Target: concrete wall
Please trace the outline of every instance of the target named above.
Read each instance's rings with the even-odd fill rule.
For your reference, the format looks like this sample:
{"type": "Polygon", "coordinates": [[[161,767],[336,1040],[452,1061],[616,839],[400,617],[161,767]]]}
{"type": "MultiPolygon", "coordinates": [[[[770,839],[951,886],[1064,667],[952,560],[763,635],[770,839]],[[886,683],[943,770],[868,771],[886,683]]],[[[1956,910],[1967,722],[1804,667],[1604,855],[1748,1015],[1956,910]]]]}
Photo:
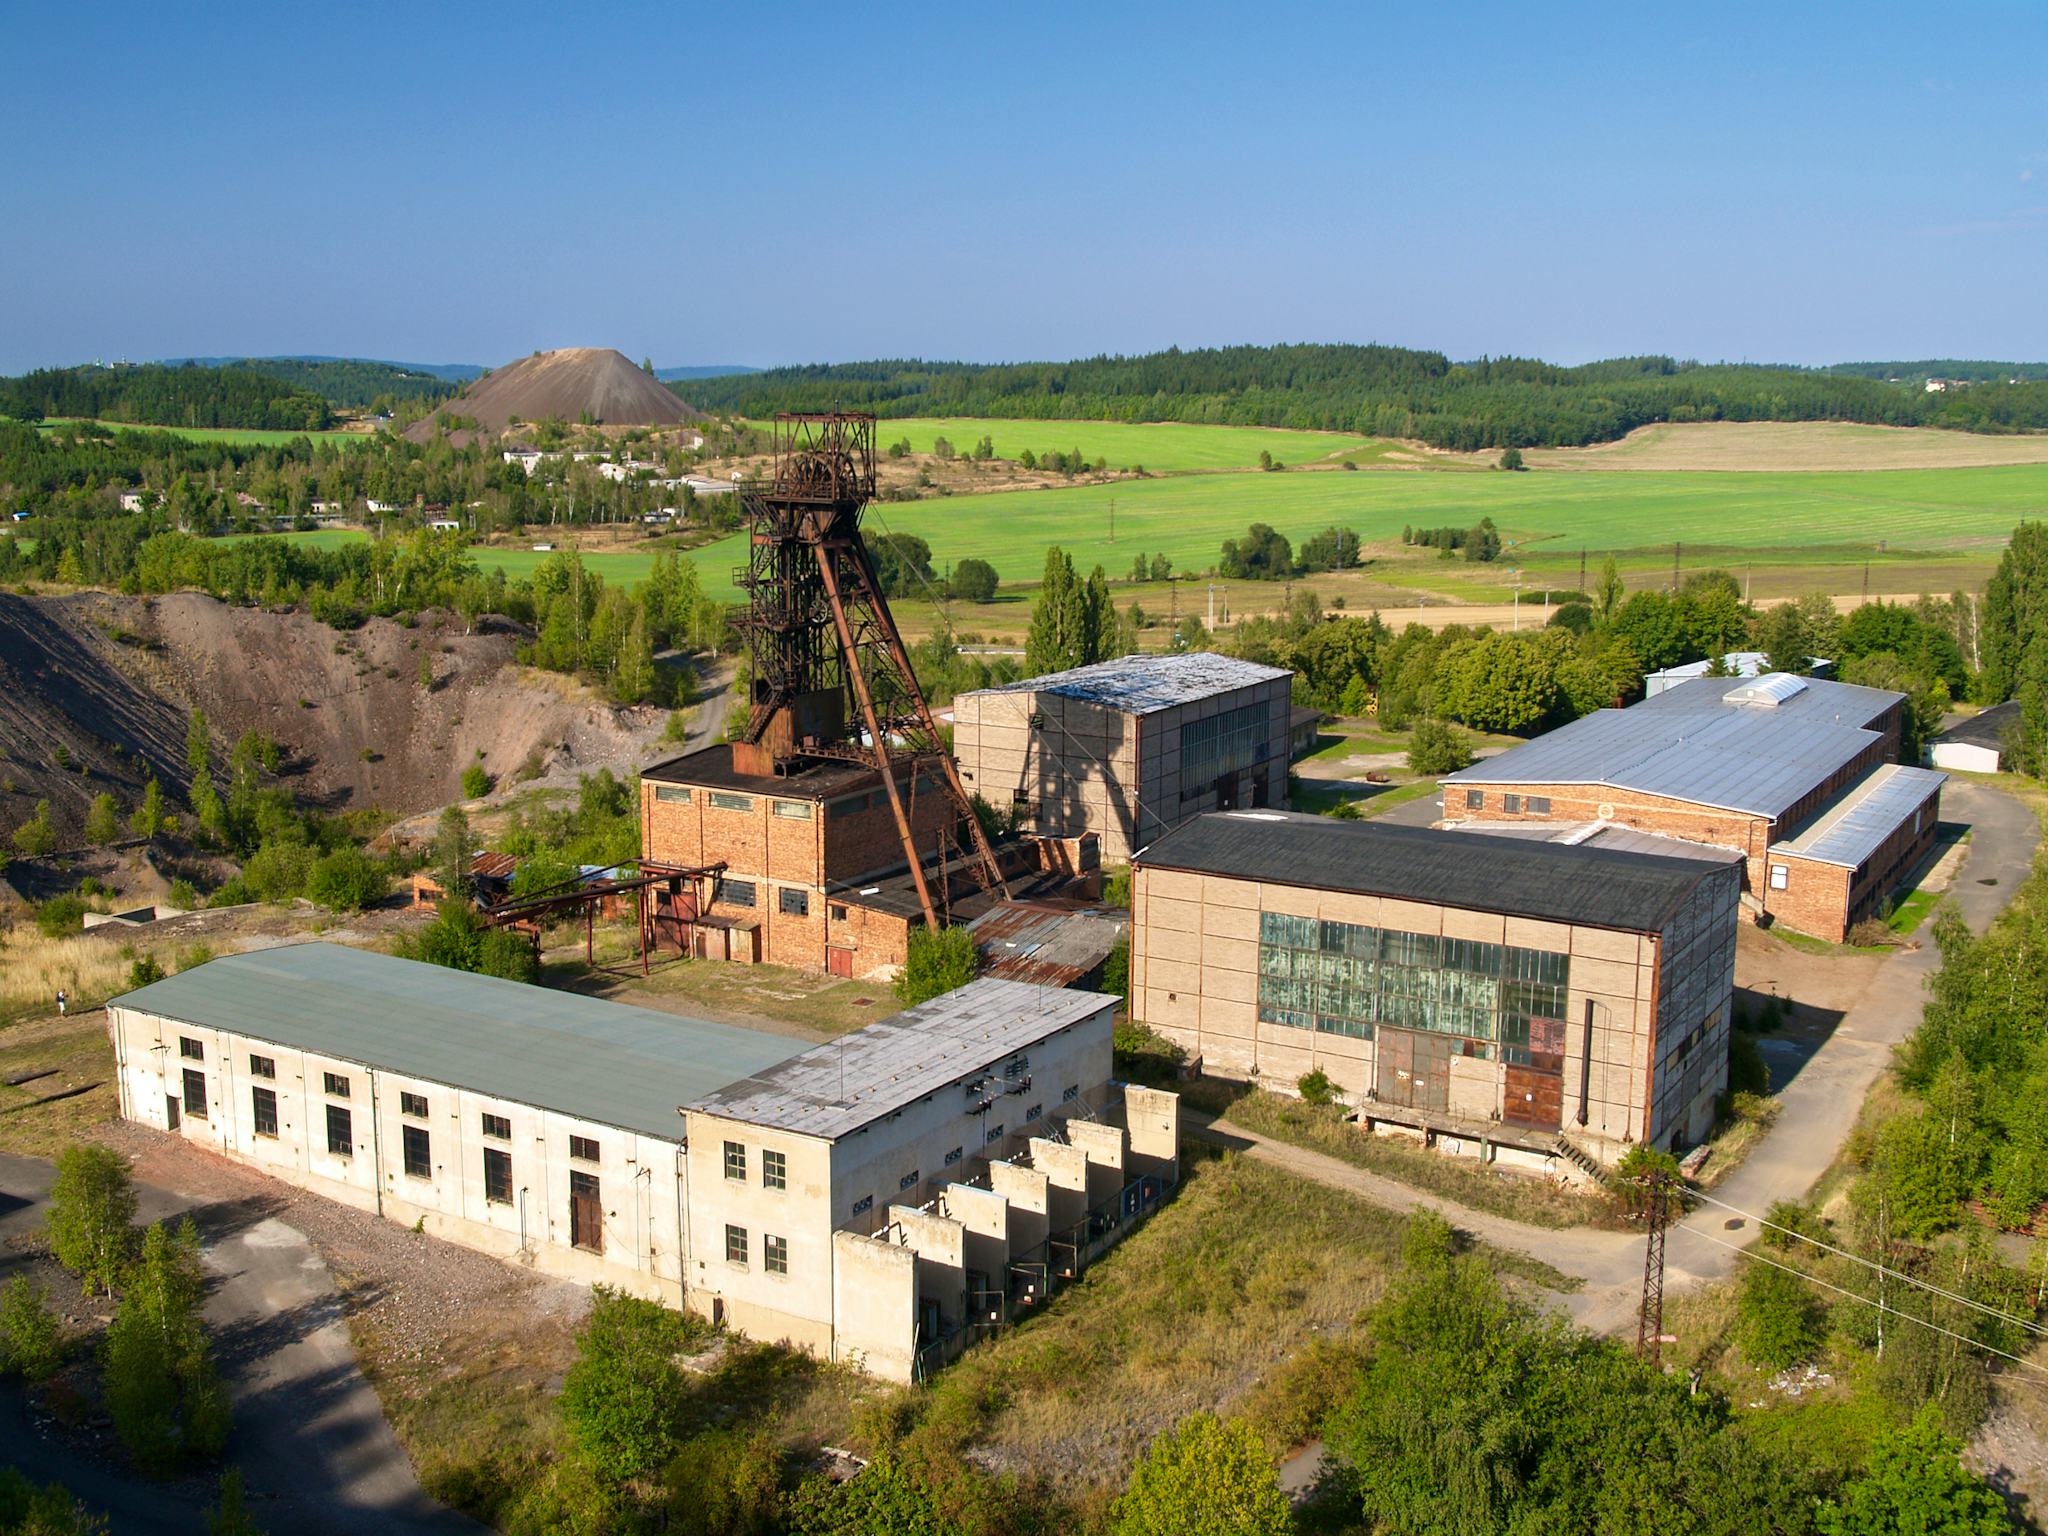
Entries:
{"type": "Polygon", "coordinates": [[[679,1302],[682,1271],[678,1203],[687,1162],[679,1139],[657,1138],[229,1032],[199,1028],[117,1006],[109,1010],[123,1116],[168,1130],[166,1095],[182,1096],[182,1071],[199,1070],[206,1082],[207,1112],[204,1118],[181,1112],[178,1135],[296,1185],[448,1240],[572,1279],[679,1302]],[[602,1213],[602,1253],[571,1246],[568,1179],[572,1171],[598,1176],[602,1213]],[[484,1150],[506,1151],[511,1159],[512,1199],[502,1204],[485,1198],[484,1150]],[[432,1171],[422,1178],[405,1172],[403,1127],[426,1130],[432,1171]],[[349,1111],[352,1139],[348,1157],[327,1151],[326,1107],[330,1104],[349,1111]],[[277,1095],[276,1136],[256,1134],[253,1088],[277,1095]],[[570,1159],[570,1135],[597,1142],[597,1162],[570,1159]],[[505,1140],[483,1134],[485,1112],[511,1121],[505,1140]],[[403,1113],[403,1092],[426,1099],[425,1118],[403,1113]],[[327,1072],[348,1081],[346,1098],[324,1091],[327,1072]],[[275,1078],[251,1074],[252,1055],[274,1062],[275,1078]],[[181,1039],[197,1041],[204,1059],[182,1057],[181,1039]]]}

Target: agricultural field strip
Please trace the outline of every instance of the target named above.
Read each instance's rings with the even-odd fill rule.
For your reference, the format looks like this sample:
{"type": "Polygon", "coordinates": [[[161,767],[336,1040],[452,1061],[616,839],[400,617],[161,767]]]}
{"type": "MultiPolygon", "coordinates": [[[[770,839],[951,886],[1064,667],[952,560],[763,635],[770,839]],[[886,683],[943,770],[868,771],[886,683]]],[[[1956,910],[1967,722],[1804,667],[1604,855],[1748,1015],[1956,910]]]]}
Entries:
{"type": "MultiPolygon", "coordinates": [[[[167,432],[195,441],[222,442],[268,446],[281,445],[302,437],[317,443],[347,443],[366,446],[376,440],[371,433],[340,431],[307,432],[269,429],[172,427],[130,422],[101,420],[90,424],[102,426],[114,431],[167,432]]],[[[52,418],[38,424],[38,430],[49,433],[66,426],[87,424],[73,418],[52,418]]]]}
{"type": "MultiPolygon", "coordinates": [[[[1113,469],[1142,465],[1148,471],[1175,472],[1256,468],[1262,451],[1285,463],[1377,461],[1401,445],[1350,434],[1201,424],[1005,419],[913,417],[881,419],[876,428],[878,449],[907,438],[914,453],[931,453],[936,439],[943,437],[964,457],[984,435],[991,438],[996,455],[1013,461],[1027,448],[1037,455],[1078,451],[1087,459],[1104,458],[1113,469]]],[[[765,431],[770,423],[756,420],[750,424],[765,431]]]]}

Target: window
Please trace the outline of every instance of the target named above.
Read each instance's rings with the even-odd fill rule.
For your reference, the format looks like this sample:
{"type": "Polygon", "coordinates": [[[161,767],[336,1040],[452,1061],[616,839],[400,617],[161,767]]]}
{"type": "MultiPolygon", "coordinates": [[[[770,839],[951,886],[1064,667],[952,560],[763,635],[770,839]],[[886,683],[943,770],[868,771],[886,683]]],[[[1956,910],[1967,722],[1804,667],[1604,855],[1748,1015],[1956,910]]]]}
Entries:
{"type": "Polygon", "coordinates": [[[427,1101],[423,1095],[402,1091],[400,1095],[401,1112],[405,1115],[418,1118],[427,1118],[429,1113],[427,1101]]]}
{"type": "Polygon", "coordinates": [[[920,1171],[914,1169],[899,1180],[899,1192],[910,1190],[920,1182],[920,1171]]]}
{"type": "Polygon", "coordinates": [[[1080,1089],[1078,1084],[1066,1086],[1063,1091],[1062,1102],[1071,1102],[1079,1097],[1080,1089]]]}
{"type": "Polygon", "coordinates": [[[202,1118],[207,1117],[207,1105],[206,1082],[203,1072],[193,1069],[184,1069],[183,1074],[183,1096],[184,1110],[187,1115],[202,1118]]]}
{"type": "MultiPolygon", "coordinates": [[[[786,1156],[783,1152],[764,1150],[762,1154],[762,1175],[764,1188],[780,1190],[786,1188],[786,1156]]],[[[744,1166],[742,1162],[741,1176],[744,1177],[744,1166]]]]}
{"type": "Polygon", "coordinates": [[[249,1058],[249,1070],[251,1075],[268,1079],[274,1079],[276,1075],[274,1059],[252,1053],[249,1058]]]}
{"type": "Polygon", "coordinates": [[[330,1072],[323,1072],[323,1086],[326,1093],[331,1096],[345,1098],[350,1097],[350,1082],[349,1077],[330,1072]]]}
{"type": "Polygon", "coordinates": [[[809,909],[808,892],[800,889],[784,887],[779,892],[779,909],[783,914],[807,918],[809,909]]]}
{"type": "Polygon", "coordinates": [[[429,1132],[421,1127],[406,1124],[402,1131],[404,1172],[409,1176],[424,1179],[432,1176],[429,1132]]]}
{"type": "Polygon", "coordinates": [[[717,887],[718,899],[729,905],[750,908],[756,906],[756,890],[754,882],[726,878],[720,880],[717,887]]]}
{"type": "Polygon", "coordinates": [[[788,1260],[787,1243],[784,1237],[764,1233],[763,1244],[764,1271],[771,1274],[786,1275],[788,1271],[788,1260]]]}
{"type": "Polygon", "coordinates": [[[729,811],[751,811],[754,799],[748,795],[713,791],[708,794],[708,802],[712,808],[729,811]]]}
{"type": "Polygon", "coordinates": [[[946,1166],[951,1166],[959,1162],[964,1154],[964,1148],[957,1146],[945,1154],[944,1162],[946,1166]]]}
{"type": "Polygon", "coordinates": [[[1465,794],[1465,808],[1474,810],[1483,809],[1485,805],[1485,793],[1481,790],[1468,789],[1465,794]]]}
{"type": "Polygon", "coordinates": [[[873,1195],[864,1196],[852,1204],[851,1215],[858,1216],[871,1210],[873,1206],[873,1195]]]}
{"type": "Polygon", "coordinates": [[[1789,880],[1789,867],[1781,864],[1771,864],[1770,869],[1770,889],[1781,890],[1787,889],[1789,880]]]}
{"type": "Polygon", "coordinates": [[[569,1138],[569,1155],[573,1159],[591,1162],[601,1161],[601,1152],[599,1144],[596,1139],[571,1134],[569,1138]]]}
{"type": "Polygon", "coordinates": [[[808,821],[813,820],[813,806],[809,801],[777,800],[772,803],[772,814],[783,818],[808,821]]]}
{"type": "Polygon", "coordinates": [[[745,1180],[747,1176],[747,1158],[744,1144],[726,1140],[723,1144],[723,1158],[724,1174],[727,1179],[738,1180],[745,1180]]]}
{"type": "Polygon", "coordinates": [[[511,1136],[510,1118],[485,1112],[481,1114],[482,1134],[487,1137],[502,1140],[509,1140],[511,1136]]]}
{"type": "Polygon", "coordinates": [[[326,1109],[327,1150],[332,1155],[344,1158],[352,1156],[353,1147],[351,1111],[330,1104],[326,1109]]]}
{"type": "Polygon", "coordinates": [[[1270,723],[1270,707],[1263,703],[1227,710],[1206,719],[1191,721],[1181,727],[1179,737],[1183,801],[1208,793],[1215,779],[1253,765],[1265,757],[1268,743],[1263,739],[1270,723]]]}
{"type": "Polygon", "coordinates": [[[596,1253],[603,1252],[602,1211],[598,1176],[573,1170],[569,1176],[571,1240],[573,1246],[596,1253]]]}
{"type": "Polygon", "coordinates": [[[1522,810],[1521,795],[1509,793],[1503,796],[1502,810],[1508,814],[1517,814],[1522,810]]]}
{"type": "Polygon", "coordinates": [[[202,1043],[189,1037],[180,1037],[179,1045],[180,1054],[182,1058],[194,1060],[204,1060],[204,1049],[202,1043]]]}
{"type": "Polygon", "coordinates": [[[687,787],[660,785],[655,787],[655,798],[657,802],[686,805],[691,803],[691,790],[687,787]]]}
{"type": "Polygon", "coordinates": [[[726,1258],[729,1263],[745,1266],[748,1261],[748,1234],[744,1228],[728,1223],[725,1227],[725,1251],[726,1258]]]}
{"type": "Polygon", "coordinates": [[[832,921],[846,921],[848,917],[848,909],[845,905],[834,903],[829,905],[829,915],[832,921]]]}
{"type": "Polygon", "coordinates": [[[257,1136],[275,1138],[278,1133],[277,1101],[274,1090],[258,1086],[252,1088],[252,1108],[254,1132],[257,1136]]]}
{"type": "Polygon", "coordinates": [[[1525,808],[1528,813],[1546,815],[1550,813],[1551,803],[1548,797],[1529,796],[1525,801],[1525,808]]]}
{"type": "Polygon", "coordinates": [[[1042,1112],[1042,1105],[1033,1105],[1027,1111],[1025,1117],[1026,1122],[1030,1122],[1038,1120],[1041,1116],[1042,1112]]]}
{"type": "Polygon", "coordinates": [[[488,1203],[511,1204],[513,1199],[512,1184],[512,1167],[510,1154],[502,1149],[486,1148],[484,1154],[485,1195],[488,1203]]]}
{"type": "Polygon", "coordinates": [[[994,1144],[1000,1142],[1005,1134],[1005,1126],[998,1124],[987,1132],[985,1139],[985,1144],[994,1144]]]}

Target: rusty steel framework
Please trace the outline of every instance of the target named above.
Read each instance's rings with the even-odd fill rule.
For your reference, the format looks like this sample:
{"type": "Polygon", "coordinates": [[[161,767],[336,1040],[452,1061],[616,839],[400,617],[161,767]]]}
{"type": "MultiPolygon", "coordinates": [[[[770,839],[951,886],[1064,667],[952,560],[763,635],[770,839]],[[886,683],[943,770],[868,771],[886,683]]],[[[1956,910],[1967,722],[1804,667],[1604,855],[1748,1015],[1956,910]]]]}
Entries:
{"type": "Polygon", "coordinates": [[[1663,1327],[1663,1304],[1666,1234],[1679,1188],[1673,1176],[1653,1170],[1642,1175],[1638,1181],[1639,1209],[1646,1223],[1645,1268],[1638,1320],[1637,1354],[1655,1367],[1661,1363],[1661,1346],[1667,1339],[1663,1327]]]}
{"type": "MultiPolygon", "coordinates": [[[[734,761],[743,771],[780,772],[794,759],[831,758],[877,767],[929,927],[941,924],[896,769],[907,761],[913,795],[921,764],[934,765],[972,840],[971,869],[985,887],[1003,887],[1001,873],[918,682],[861,536],[861,512],[875,492],[875,418],[865,413],[778,414],[773,425],[774,474],[770,483],[745,498],[750,534],[750,564],[734,576],[748,600],[733,618],[748,644],[752,677],[749,722],[734,761]]],[[[938,879],[946,879],[942,852],[938,879]]]]}

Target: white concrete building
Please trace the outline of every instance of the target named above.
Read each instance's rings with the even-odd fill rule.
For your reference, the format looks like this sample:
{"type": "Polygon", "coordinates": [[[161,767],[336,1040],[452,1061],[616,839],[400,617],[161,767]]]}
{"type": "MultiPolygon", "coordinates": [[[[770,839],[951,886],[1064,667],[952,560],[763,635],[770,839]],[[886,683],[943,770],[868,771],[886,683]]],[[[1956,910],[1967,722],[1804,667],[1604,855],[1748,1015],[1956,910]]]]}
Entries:
{"type": "Polygon", "coordinates": [[[1177,1098],[1110,1083],[1112,997],[987,979],[828,1044],[792,1054],[790,1038],[471,975],[320,942],[219,958],[109,1003],[121,1112],[315,1192],[461,1244],[583,1282],[603,1282],[902,1380],[945,1360],[1015,1309],[1035,1304],[1165,1194],[1176,1178],[1177,1098]]]}

